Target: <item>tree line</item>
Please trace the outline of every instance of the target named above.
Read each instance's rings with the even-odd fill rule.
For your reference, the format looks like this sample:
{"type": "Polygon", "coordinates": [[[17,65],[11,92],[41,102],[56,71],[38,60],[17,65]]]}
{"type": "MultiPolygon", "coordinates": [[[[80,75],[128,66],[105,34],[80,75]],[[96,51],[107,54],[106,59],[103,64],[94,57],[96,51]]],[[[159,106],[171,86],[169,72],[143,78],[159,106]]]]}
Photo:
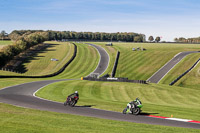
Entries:
{"type": "Polygon", "coordinates": [[[175,42],[184,43],[200,43],[200,37],[193,38],[189,38],[179,37],[180,38],[175,38],[174,40],[175,42]]]}
{"type": "Polygon", "coordinates": [[[119,33],[121,32],[116,33],[112,33],[94,32],[96,33],[90,32],[83,32],[63,31],[51,31],[33,30],[15,30],[8,34],[4,31],[2,33],[2,38],[5,38],[5,35],[9,38],[14,42],[13,45],[9,45],[5,47],[2,48],[0,52],[0,67],[4,66],[5,64],[15,56],[33,46],[48,40],[61,40],[65,39],[82,40],[88,40],[107,41],[117,41],[136,42],[144,42],[145,40],[145,35],[141,34],[133,33],[119,33]]]}
{"type": "Polygon", "coordinates": [[[96,32],[84,32],[66,31],[55,31],[47,30],[49,31],[35,30],[14,30],[9,34],[9,38],[12,40],[16,40],[20,37],[24,35],[30,34],[36,32],[46,32],[48,35],[48,40],[60,40],[64,39],[81,40],[88,40],[94,41],[92,40],[99,41],[116,41],[133,42],[145,42],[145,36],[144,34],[140,34],[131,32],[120,32],[114,33],[96,32]]]}

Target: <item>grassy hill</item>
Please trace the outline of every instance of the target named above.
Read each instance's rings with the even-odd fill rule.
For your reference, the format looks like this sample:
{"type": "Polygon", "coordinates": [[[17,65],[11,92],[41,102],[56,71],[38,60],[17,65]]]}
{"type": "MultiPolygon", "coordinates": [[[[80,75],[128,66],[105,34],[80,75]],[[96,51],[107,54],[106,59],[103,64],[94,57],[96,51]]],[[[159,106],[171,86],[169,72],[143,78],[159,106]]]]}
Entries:
{"type": "Polygon", "coordinates": [[[191,88],[198,89],[200,90],[199,87],[200,89],[200,63],[186,75],[179,80],[175,85],[178,86],[191,88]]]}
{"type": "MultiPolygon", "coordinates": [[[[25,72],[21,74],[10,72],[0,70],[2,76],[3,75],[19,75],[34,76],[50,74],[55,72],[59,70],[72,56],[74,52],[74,48],[73,44],[69,43],[55,42],[45,42],[49,44],[49,48],[48,46],[47,49],[37,52],[34,56],[27,57],[19,67],[20,71],[24,71],[25,72]],[[51,58],[55,58],[59,60],[57,61],[51,61],[51,58]]],[[[97,65],[99,60],[99,56],[98,53],[95,48],[92,47],[85,44],[81,44],[77,43],[77,55],[74,61],[67,68],[64,73],[60,74],[57,78],[80,78],[81,76],[85,76],[89,75],[92,71],[94,71],[97,65]],[[79,71],[76,70],[78,69],[79,71]]]]}
{"type": "Polygon", "coordinates": [[[78,78],[80,79],[82,77],[87,76],[96,69],[97,65],[98,65],[99,61],[100,58],[98,53],[96,49],[93,47],[86,44],[76,43],[77,47],[77,55],[73,62],[65,69],[65,71],[56,77],[53,78],[78,78]]]}
{"type": "Polygon", "coordinates": [[[70,43],[52,42],[48,41],[50,42],[45,42],[49,44],[48,45],[45,49],[39,51],[35,50],[35,52],[33,55],[27,56],[17,68],[16,68],[18,72],[22,72],[22,74],[15,73],[4,71],[0,71],[1,73],[1,75],[19,75],[23,76],[24,75],[29,76],[44,75],[53,73],[59,70],[72,56],[74,52],[74,45],[70,43]],[[51,61],[52,58],[58,59],[58,61],[51,61]]]}
{"type": "MultiPolygon", "coordinates": [[[[196,51],[200,50],[199,45],[197,44],[177,44],[147,43],[113,43],[113,47],[121,52],[117,69],[116,77],[128,77],[129,79],[146,80],[152,75],[160,68],[178,53],[184,51],[196,51]],[[132,51],[132,48],[138,48],[138,47],[147,49],[145,50],[147,51],[132,51]]],[[[106,43],[102,43],[103,46],[106,43]]]]}
{"type": "MultiPolygon", "coordinates": [[[[200,64],[190,73],[191,75],[182,79],[177,85],[183,85],[188,88],[158,84],[151,84],[147,85],[128,83],[98,82],[82,81],[78,80],[72,81],[65,81],[52,84],[47,86],[38,92],[37,95],[52,100],[63,102],[68,94],[78,90],[80,94],[80,100],[77,105],[94,105],[91,107],[121,112],[128,102],[138,97],[142,100],[144,106],[143,108],[143,112],[155,115],[170,117],[172,115],[178,118],[183,118],[196,120],[200,120],[199,111],[200,113],[200,96],[198,84],[198,80],[195,80],[195,76],[200,68],[200,64]],[[195,82],[195,85],[191,85],[195,82]],[[186,84],[190,84],[187,87],[186,84]]],[[[0,131],[5,132],[64,132],[68,131],[87,132],[133,132],[136,128],[138,132],[200,132],[199,130],[198,130],[150,125],[115,121],[86,117],[55,113],[44,111],[39,111],[30,109],[26,109],[4,104],[0,104],[1,109],[0,110],[1,123],[0,131]]],[[[114,47],[106,47],[104,43],[98,43],[99,46],[105,47],[110,56],[110,65],[106,73],[111,73],[117,50],[120,50],[121,53],[117,71],[117,77],[127,77],[130,79],[147,79],[175,55],[182,51],[188,51],[199,50],[199,45],[185,44],[161,44],[125,43],[114,43],[114,47]],[[145,51],[132,51],[132,48],[136,48],[141,47],[148,49],[145,51]]],[[[77,43],[76,42],[78,50],[77,56],[73,62],[69,65],[63,73],[55,77],[44,79],[0,79],[0,88],[26,82],[30,82],[34,80],[41,80],[67,78],[79,78],[87,75],[95,69],[99,61],[99,54],[94,48],[85,44],[77,43]]],[[[36,65],[40,61],[46,57],[59,53],[60,54],[63,49],[63,45],[53,45],[56,47],[50,47],[56,51],[50,50],[40,54],[45,57],[36,57],[38,62],[31,60],[26,65],[27,68],[32,63],[36,65]]],[[[179,64],[176,67],[172,72],[175,77],[186,70],[189,65],[185,65],[191,63],[195,62],[199,55],[195,54],[194,55],[190,55],[184,59],[187,63],[182,60],[181,64],[185,64],[180,66],[187,66],[179,69],[179,64]]],[[[67,52],[62,53],[61,61],[65,56],[68,60],[67,52]]],[[[167,84],[171,79],[166,78],[162,82],[167,84]]],[[[38,71],[39,67],[35,67],[38,74],[42,74],[42,70],[38,71]]],[[[70,49],[70,46],[64,50],[70,49]]],[[[56,66],[47,69],[50,70],[56,66]]]]}

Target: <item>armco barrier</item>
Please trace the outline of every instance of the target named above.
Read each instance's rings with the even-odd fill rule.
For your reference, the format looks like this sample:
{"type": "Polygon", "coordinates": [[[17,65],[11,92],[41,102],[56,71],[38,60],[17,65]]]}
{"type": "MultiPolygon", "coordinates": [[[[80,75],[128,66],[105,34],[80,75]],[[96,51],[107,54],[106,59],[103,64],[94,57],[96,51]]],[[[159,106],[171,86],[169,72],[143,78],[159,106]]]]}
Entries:
{"type": "Polygon", "coordinates": [[[147,84],[147,82],[143,80],[128,80],[128,78],[96,78],[88,77],[84,77],[83,80],[96,81],[101,81],[116,82],[129,82],[134,83],[147,84]]]}
{"type": "Polygon", "coordinates": [[[200,57],[191,68],[190,68],[186,71],[173,81],[168,85],[173,85],[174,84],[179,80],[190,71],[197,65],[200,60],[200,57]]]}
{"type": "Polygon", "coordinates": [[[119,50],[117,53],[117,55],[115,61],[115,62],[111,75],[111,77],[115,77],[115,75],[117,67],[120,54],[119,50]]]}
{"type": "Polygon", "coordinates": [[[1,75],[0,78],[43,78],[52,77],[57,75],[63,72],[69,64],[73,61],[77,54],[77,47],[75,43],[73,43],[74,47],[74,53],[70,60],[59,70],[56,72],[48,75],[36,76],[7,76],[1,75]]]}

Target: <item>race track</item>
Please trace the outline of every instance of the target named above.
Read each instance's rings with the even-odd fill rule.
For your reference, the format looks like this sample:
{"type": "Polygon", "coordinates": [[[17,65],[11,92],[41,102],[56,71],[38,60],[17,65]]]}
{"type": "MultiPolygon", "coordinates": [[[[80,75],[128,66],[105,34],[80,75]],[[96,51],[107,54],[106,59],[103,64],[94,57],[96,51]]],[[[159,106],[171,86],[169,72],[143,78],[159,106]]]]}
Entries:
{"type": "Polygon", "coordinates": [[[100,56],[100,60],[98,65],[95,70],[91,73],[89,74],[98,74],[99,76],[105,72],[109,64],[110,57],[109,56],[105,49],[97,45],[91,44],[87,44],[97,49],[98,52],[100,56]]]}
{"type": "Polygon", "coordinates": [[[165,75],[177,64],[186,56],[189,54],[193,53],[197,53],[200,51],[189,51],[185,52],[182,52],[178,54],[168,62],[160,69],[150,77],[147,81],[151,82],[152,83],[159,83],[159,81],[163,78],[164,78],[165,75]]]}
{"type": "MultiPolygon", "coordinates": [[[[96,109],[94,109],[88,106],[88,105],[84,106],[68,107],[64,106],[63,103],[61,103],[45,100],[34,96],[35,92],[41,88],[49,84],[61,81],[73,80],[71,79],[64,79],[62,80],[51,80],[32,82],[14,86],[5,88],[1,90],[0,91],[0,102],[5,103],[11,104],[17,106],[35,109],[57,112],[62,113],[66,113],[78,115],[94,117],[121,121],[126,121],[130,122],[141,123],[157,125],[163,125],[167,126],[180,127],[191,128],[200,129],[200,124],[196,123],[192,123],[179,121],[170,120],[166,119],[154,118],[144,115],[140,115],[136,116],[132,115],[125,115],[121,113],[96,109]]],[[[104,70],[98,69],[100,66],[99,64],[96,70],[102,71],[100,72],[106,71],[104,70]]],[[[106,68],[108,67],[106,66],[102,66],[100,67],[106,68]]],[[[102,53],[99,51],[100,55],[102,53]]]]}
{"type": "Polygon", "coordinates": [[[141,123],[157,125],[163,125],[167,126],[180,127],[191,128],[200,129],[200,124],[196,123],[192,123],[179,121],[168,120],[166,119],[154,118],[143,115],[133,116],[135,115],[125,115],[121,113],[117,112],[108,111],[90,108],[87,104],[86,106],[68,107],[64,106],[63,103],[53,102],[54,101],[49,101],[35,97],[33,96],[34,92],[35,92],[42,87],[46,86],[46,85],[60,81],[64,81],[62,80],[49,80],[45,81],[42,81],[27,83],[19,85],[6,88],[2,90],[0,90],[0,102],[11,104],[17,106],[35,109],[57,112],[62,113],[66,113],[78,115],[94,117],[108,119],[122,121],[126,121],[130,122],[141,123]]]}

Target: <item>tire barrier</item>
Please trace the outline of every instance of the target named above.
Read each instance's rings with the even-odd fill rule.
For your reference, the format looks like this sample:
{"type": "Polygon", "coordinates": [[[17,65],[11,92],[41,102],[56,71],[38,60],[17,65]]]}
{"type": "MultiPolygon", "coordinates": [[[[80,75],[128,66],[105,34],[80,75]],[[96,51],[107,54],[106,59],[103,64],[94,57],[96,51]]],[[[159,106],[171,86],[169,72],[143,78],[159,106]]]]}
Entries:
{"type": "Polygon", "coordinates": [[[119,50],[117,53],[117,55],[115,61],[115,62],[111,75],[111,77],[115,77],[116,72],[119,58],[120,54],[119,50]]]}
{"type": "Polygon", "coordinates": [[[116,82],[124,82],[137,83],[144,84],[148,84],[146,81],[142,80],[128,80],[128,78],[101,78],[103,77],[99,78],[85,77],[81,78],[84,80],[95,81],[101,81],[116,82]]]}
{"type": "Polygon", "coordinates": [[[173,85],[185,75],[189,72],[199,63],[200,59],[200,57],[191,68],[190,68],[186,71],[173,81],[168,85],[172,85],[171,86],[173,85]]]}
{"type": "Polygon", "coordinates": [[[39,76],[8,76],[0,75],[0,78],[44,78],[56,76],[63,72],[66,68],[75,58],[77,54],[77,47],[75,43],[73,43],[74,47],[74,53],[70,60],[59,70],[56,72],[51,74],[39,76]]]}

